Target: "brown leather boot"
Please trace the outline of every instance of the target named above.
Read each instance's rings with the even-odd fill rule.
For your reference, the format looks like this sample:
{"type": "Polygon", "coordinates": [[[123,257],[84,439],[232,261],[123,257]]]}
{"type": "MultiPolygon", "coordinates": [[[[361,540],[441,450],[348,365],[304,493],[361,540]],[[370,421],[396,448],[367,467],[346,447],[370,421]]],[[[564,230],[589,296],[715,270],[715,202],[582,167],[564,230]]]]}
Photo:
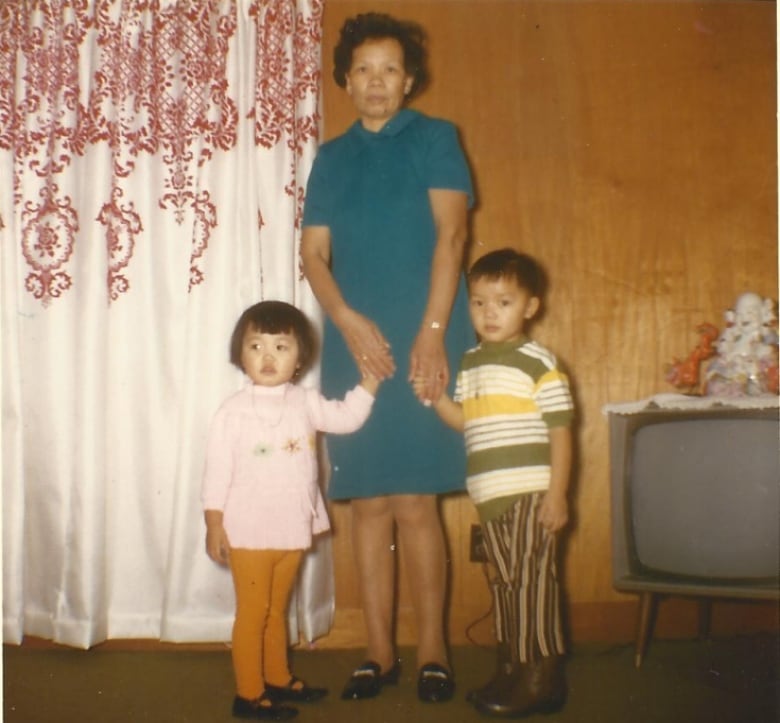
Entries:
{"type": "Polygon", "coordinates": [[[505,670],[505,674],[494,681],[492,685],[477,692],[472,696],[471,701],[474,706],[479,712],[492,717],[514,718],[523,715],[525,711],[530,709],[534,701],[534,696],[530,687],[531,679],[531,670],[528,664],[521,663],[516,661],[510,664],[505,670]]]}
{"type": "Polygon", "coordinates": [[[545,656],[531,665],[531,685],[535,698],[534,708],[533,712],[551,713],[560,710],[564,705],[567,693],[564,672],[564,660],[562,655],[545,656]]]}
{"type": "Polygon", "coordinates": [[[506,685],[507,678],[511,677],[513,672],[511,648],[508,644],[499,642],[496,649],[497,657],[496,671],[492,677],[482,686],[467,693],[466,700],[470,702],[474,703],[479,699],[491,699],[502,687],[506,685]]]}
{"type": "Polygon", "coordinates": [[[565,701],[566,693],[561,656],[551,656],[532,663],[512,663],[509,673],[496,682],[488,689],[482,689],[473,694],[471,702],[479,712],[492,717],[519,718],[536,713],[551,713],[560,709],[565,701]]]}

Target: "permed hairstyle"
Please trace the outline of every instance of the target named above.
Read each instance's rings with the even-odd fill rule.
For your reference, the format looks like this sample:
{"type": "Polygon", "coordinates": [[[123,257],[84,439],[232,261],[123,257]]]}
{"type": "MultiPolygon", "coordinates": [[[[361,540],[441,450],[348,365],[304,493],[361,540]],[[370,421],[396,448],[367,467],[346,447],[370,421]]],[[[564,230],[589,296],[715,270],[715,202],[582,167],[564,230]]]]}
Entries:
{"type": "Polygon", "coordinates": [[[538,262],[530,256],[510,248],[505,248],[487,254],[479,258],[471,267],[467,275],[469,285],[478,279],[485,278],[491,279],[508,278],[515,279],[518,285],[529,292],[533,296],[542,300],[547,288],[547,279],[544,270],[538,262]]]}
{"type": "Polygon", "coordinates": [[[271,334],[290,333],[295,337],[299,348],[299,366],[293,380],[296,381],[303,376],[315,360],[317,351],[316,335],[311,324],[302,311],[288,303],[280,301],[262,301],[246,309],[239,318],[232,333],[230,344],[230,362],[244,372],[241,362],[243,341],[248,329],[271,334]]]}
{"type": "Polygon", "coordinates": [[[389,38],[397,40],[403,49],[405,72],[413,78],[411,89],[407,96],[408,100],[420,93],[428,83],[427,56],[425,45],[426,38],[424,29],[414,22],[398,20],[386,14],[371,12],[347,19],[341,29],[340,39],[334,50],[334,64],[333,77],[340,88],[346,88],[346,76],[350,69],[354,50],[368,40],[379,40],[389,38]]]}

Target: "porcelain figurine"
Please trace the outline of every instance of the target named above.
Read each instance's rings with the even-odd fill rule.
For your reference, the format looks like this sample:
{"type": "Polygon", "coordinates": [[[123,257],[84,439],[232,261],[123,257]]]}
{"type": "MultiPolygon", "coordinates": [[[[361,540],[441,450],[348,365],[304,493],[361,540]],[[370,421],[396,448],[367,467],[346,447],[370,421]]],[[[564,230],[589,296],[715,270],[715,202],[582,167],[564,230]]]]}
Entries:
{"type": "Polygon", "coordinates": [[[774,301],[752,292],[746,292],[739,296],[733,308],[724,313],[726,325],[716,344],[717,353],[708,366],[705,376],[705,394],[715,396],[755,396],[765,394],[778,394],[778,342],[777,319],[774,301]]]}

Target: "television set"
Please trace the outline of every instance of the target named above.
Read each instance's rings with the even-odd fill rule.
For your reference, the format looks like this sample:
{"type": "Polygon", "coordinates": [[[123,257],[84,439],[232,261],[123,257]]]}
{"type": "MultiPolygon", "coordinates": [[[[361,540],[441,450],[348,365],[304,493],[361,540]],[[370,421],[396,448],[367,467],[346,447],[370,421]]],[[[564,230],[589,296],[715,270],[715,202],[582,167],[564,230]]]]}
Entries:
{"type": "Polygon", "coordinates": [[[618,590],[643,594],[637,660],[640,665],[651,609],[658,594],[713,598],[780,599],[780,426],[776,399],[721,402],[711,399],[677,400],[678,395],[659,395],[662,401],[606,406],[609,420],[613,586],[618,590]]]}

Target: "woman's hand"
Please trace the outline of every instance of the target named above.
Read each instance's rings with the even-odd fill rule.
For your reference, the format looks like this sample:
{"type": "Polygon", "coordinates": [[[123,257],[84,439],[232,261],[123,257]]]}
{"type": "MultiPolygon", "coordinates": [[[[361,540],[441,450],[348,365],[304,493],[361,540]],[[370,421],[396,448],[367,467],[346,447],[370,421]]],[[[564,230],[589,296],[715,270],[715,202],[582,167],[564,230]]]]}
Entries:
{"type": "Polygon", "coordinates": [[[350,308],[346,308],[333,320],[341,333],[349,350],[362,374],[372,376],[379,380],[387,379],[393,375],[396,368],[389,344],[375,323],[366,317],[350,308]]]}
{"type": "Polygon", "coordinates": [[[436,229],[436,242],[433,254],[427,303],[422,315],[422,323],[410,354],[409,381],[424,380],[423,391],[414,390],[419,400],[428,406],[438,401],[446,389],[450,379],[450,372],[444,341],[445,332],[458,286],[467,234],[467,217],[468,197],[465,192],[443,189],[429,189],[428,193],[436,229]]]}
{"type": "Polygon", "coordinates": [[[345,301],[330,269],[331,247],[330,229],[326,226],[306,226],[303,231],[301,251],[304,272],[321,306],[339,330],[362,375],[370,375],[380,381],[392,376],[395,371],[395,363],[390,350],[390,346],[380,330],[371,320],[352,309],[345,301]]]}
{"type": "Polygon", "coordinates": [[[411,350],[409,380],[414,386],[415,393],[420,401],[427,406],[439,399],[445,391],[450,380],[449,366],[444,343],[444,328],[427,327],[420,330],[411,350]]]}

